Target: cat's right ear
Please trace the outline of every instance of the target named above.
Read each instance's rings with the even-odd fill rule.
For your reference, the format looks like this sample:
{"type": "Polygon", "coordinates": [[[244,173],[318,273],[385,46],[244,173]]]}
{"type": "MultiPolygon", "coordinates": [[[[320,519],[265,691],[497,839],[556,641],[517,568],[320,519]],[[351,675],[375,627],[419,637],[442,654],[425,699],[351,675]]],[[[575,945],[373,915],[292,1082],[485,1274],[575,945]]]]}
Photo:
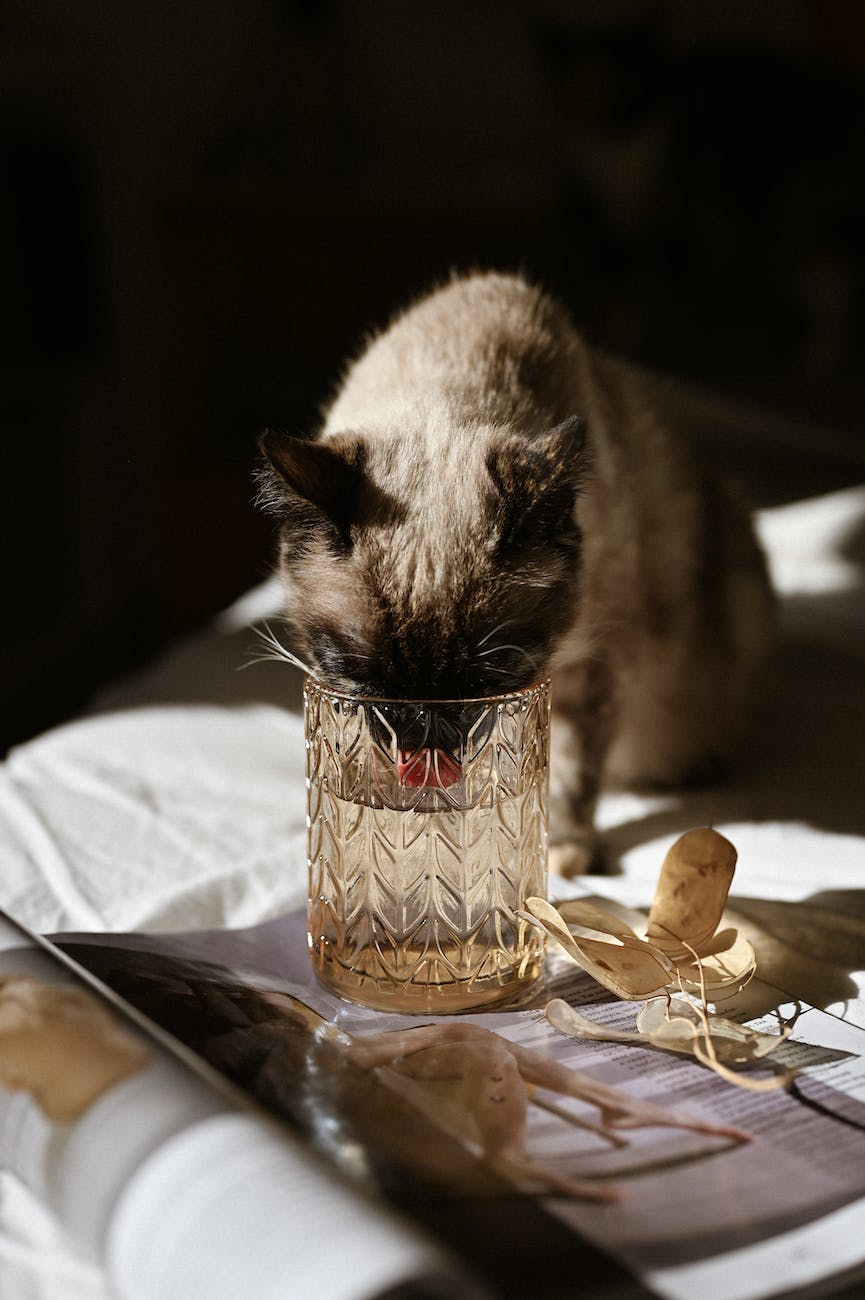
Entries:
{"type": "Polygon", "coordinates": [[[366,445],[360,439],[345,435],[329,438],[325,443],[267,429],[259,438],[258,444],[262,457],[256,475],[259,489],[258,504],[282,523],[303,532],[325,529],[346,545],[363,478],[366,445]]]}

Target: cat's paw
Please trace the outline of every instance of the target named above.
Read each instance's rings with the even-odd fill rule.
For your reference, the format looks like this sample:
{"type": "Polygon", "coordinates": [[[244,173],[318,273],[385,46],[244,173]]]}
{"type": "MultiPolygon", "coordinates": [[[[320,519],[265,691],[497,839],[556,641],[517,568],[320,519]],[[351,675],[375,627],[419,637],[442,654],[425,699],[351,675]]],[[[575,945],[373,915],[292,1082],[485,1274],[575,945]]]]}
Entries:
{"type": "Polygon", "coordinates": [[[606,870],[606,861],[601,841],[597,835],[593,834],[550,846],[548,858],[549,871],[567,878],[590,873],[603,874],[606,870]]]}

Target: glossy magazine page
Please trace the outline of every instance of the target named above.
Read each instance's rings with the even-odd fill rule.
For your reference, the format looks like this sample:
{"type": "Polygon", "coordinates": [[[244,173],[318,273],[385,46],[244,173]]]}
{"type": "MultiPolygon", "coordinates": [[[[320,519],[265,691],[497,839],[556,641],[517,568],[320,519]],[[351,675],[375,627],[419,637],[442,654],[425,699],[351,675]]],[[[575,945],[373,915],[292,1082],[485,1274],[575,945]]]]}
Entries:
{"type": "Polygon", "coordinates": [[[63,941],[66,951],[276,1114],[356,1183],[386,1195],[436,1231],[449,1226],[443,1204],[474,1207],[477,1251],[512,1261],[492,1279],[507,1294],[503,1280],[521,1260],[545,1295],[567,1294],[569,1250],[548,1226],[553,1220],[598,1248],[596,1294],[623,1282],[603,1259],[611,1256],[639,1285],[671,1300],[695,1294],[754,1300],[819,1282],[862,1265],[865,1247],[865,1032],[813,1008],[781,1006],[788,999],[766,986],[752,985],[740,1010],[755,1025],[777,1033],[779,1014],[797,1016],[791,1037],[756,1074],[797,1067],[790,1087],[761,1093],[739,1089],[692,1060],[640,1045],[578,1040],[558,1034],[542,1012],[550,996],[563,997],[591,1019],[623,1030],[633,1026],[635,1007],[615,1000],[574,966],[551,954],[545,979],[522,1007],[457,1017],[414,1017],[374,1012],[334,996],[309,973],[303,913],[296,913],[251,929],[170,936],[73,936],[63,941]],[[500,1114],[488,1120],[490,1094],[476,1088],[478,1070],[495,1079],[500,1114]],[[483,1210],[515,1201],[523,1208],[510,1219],[483,1210]],[[623,1104],[637,1115],[636,1123],[614,1117],[623,1104]]]}
{"type": "MultiPolygon", "coordinates": [[[[41,942],[0,913],[0,1144],[8,1177],[19,1180],[57,1217],[69,1238],[72,1262],[105,1267],[107,1294],[126,1300],[205,1296],[210,1300],[234,1300],[245,1293],[263,1299],[308,1294],[340,1300],[389,1295],[395,1287],[410,1285],[421,1295],[471,1297],[483,1294],[436,1246],[387,1207],[361,1194],[202,1063],[177,1058],[134,1012],[127,1017],[122,1005],[41,942]]],[[[23,1277],[14,1258],[0,1257],[0,1294],[11,1298],[26,1294],[23,1277]]],[[[75,1295],[75,1272],[67,1266],[49,1300],[75,1295]]]]}

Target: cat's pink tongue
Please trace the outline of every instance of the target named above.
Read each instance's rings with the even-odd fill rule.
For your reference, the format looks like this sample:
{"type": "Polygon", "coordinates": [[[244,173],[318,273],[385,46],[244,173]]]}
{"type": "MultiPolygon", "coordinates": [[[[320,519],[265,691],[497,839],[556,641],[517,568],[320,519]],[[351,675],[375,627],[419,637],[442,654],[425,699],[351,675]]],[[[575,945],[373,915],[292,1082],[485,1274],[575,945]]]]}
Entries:
{"type": "Polygon", "coordinates": [[[413,751],[397,751],[397,772],[399,784],[404,787],[448,788],[454,785],[461,777],[461,766],[458,760],[444,750],[425,748],[413,751]]]}

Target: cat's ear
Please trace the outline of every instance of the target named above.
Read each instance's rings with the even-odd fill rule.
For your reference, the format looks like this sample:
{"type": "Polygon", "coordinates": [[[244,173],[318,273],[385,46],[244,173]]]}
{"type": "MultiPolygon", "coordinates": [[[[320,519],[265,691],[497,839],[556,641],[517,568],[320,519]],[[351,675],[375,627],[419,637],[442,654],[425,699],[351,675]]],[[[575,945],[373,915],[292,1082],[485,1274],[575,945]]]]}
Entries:
{"type": "Polygon", "coordinates": [[[509,438],[494,445],[487,455],[487,469],[503,503],[513,509],[527,511],[545,500],[553,508],[557,502],[572,507],[577,493],[587,473],[589,461],[586,420],[579,416],[572,416],[557,426],[530,440],[509,438]]]}
{"type": "Polygon", "coordinates": [[[326,523],[343,541],[347,538],[363,479],[366,447],[362,440],[348,435],[339,435],[322,442],[268,430],[260,436],[258,443],[263,459],[258,471],[259,504],[282,522],[306,530],[326,523]]]}

